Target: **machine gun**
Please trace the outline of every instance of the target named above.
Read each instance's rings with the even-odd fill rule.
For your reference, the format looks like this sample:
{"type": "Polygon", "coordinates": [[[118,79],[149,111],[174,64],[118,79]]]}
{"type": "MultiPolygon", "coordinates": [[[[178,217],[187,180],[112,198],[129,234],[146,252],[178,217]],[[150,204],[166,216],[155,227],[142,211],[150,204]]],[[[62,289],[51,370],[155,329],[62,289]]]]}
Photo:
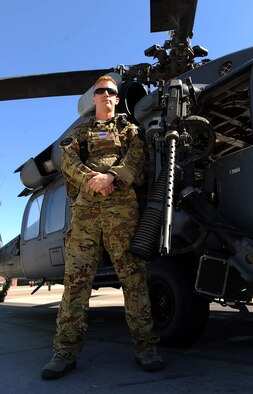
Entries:
{"type": "Polygon", "coordinates": [[[153,259],[157,254],[168,255],[171,251],[171,243],[173,212],[173,208],[177,203],[180,183],[182,183],[182,175],[186,172],[186,168],[205,159],[212,150],[215,140],[215,134],[207,119],[190,114],[196,103],[195,93],[190,77],[187,81],[188,93],[184,93],[182,81],[178,79],[172,79],[166,84],[160,83],[157,96],[158,105],[152,107],[154,111],[160,110],[161,116],[150,121],[146,133],[147,142],[149,149],[150,166],[149,193],[146,209],[134,238],[131,250],[147,260],[153,259]]]}

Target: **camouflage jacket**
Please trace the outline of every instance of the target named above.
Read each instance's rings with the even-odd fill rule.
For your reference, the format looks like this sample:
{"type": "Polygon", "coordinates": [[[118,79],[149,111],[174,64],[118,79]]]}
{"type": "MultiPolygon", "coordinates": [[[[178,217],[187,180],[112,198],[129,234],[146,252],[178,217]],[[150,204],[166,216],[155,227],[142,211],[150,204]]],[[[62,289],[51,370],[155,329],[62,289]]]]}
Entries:
{"type": "Polygon", "coordinates": [[[62,161],[61,166],[67,188],[68,195],[73,198],[78,194],[80,189],[89,194],[94,194],[86,185],[87,181],[91,178],[86,175],[91,171],[98,171],[104,173],[109,171],[115,174],[117,180],[116,183],[120,189],[124,189],[133,183],[140,185],[144,182],[145,156],[145,143],[140,135],[140,131],[137,126],[127,121],[124,116],[120,114],[104,122],[93,119],[86,123],[82,123],[72,130],[65,139],[61,141],[62,161]],[[82,154],[83,148],[87,151],[85,155],[82,154]]]}

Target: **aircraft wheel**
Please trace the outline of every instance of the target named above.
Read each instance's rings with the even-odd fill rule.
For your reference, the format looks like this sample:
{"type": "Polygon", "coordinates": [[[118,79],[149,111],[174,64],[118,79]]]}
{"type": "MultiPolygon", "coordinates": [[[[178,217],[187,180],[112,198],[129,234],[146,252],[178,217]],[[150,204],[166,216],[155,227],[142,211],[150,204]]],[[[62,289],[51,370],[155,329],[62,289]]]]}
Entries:
{"type": "Polygon", "coordinates": [[[150,298],[155,330],[161,339],[161,344],[168,346],[181,347],[189,345],[193,343],[202,336],[208,321],[209,313],[209,302],[193,292],[193,287],[190,282],[180,270],[174,265],[166,261],[157,261],[152,263],[148,266],[147,275],[150,298]]]}
{"type": "Polygon", "coordinates": [[[11,281],[10,279],[6,279],[4,284],[3,285],[2,290],[0,292],[0,303],[4,302],[6,296],[9,288],[11,285],[11,281]]]}

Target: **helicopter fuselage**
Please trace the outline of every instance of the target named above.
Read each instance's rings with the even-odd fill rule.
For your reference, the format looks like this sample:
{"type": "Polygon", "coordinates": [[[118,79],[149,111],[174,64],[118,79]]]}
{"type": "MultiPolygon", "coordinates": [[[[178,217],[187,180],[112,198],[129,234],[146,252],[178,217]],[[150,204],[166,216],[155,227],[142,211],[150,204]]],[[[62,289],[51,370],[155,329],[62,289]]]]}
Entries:
{"type": "MultiPolygon", "coordinates": [[[[202,312],[197,319],[202,319],[201,328],[207,316],[207,303],[214,301],[240,308],[250,303],[253,292],[253,219],[250,208],[253,195],[253,189],[248,181],[253,160],[253,136],[252,131],[253,95],[252,78],[253,47],[208,62],[169,81],[150,94],[145,94],[135,80],[125,91],[126,112],[131,107],[131,116],[145,130],[151,158],[150,173],[151,182],[148,195],[142,201],[148,220],[143,225],[145,234],[151,230],[151,224],[158,218],[161,224],[148,241],[147,250],[143,246],[146,236],[141,233],[135,245],[135,251],[146,259],[151,300],[155,314],[158,295],[164,285],[163,300],[168,298],[169,291],[177,282],[182,290],[180,297],[190,297],[193,306],[197,302],[202,312]],[[165,170],[163,179],[158,179],[164,168],[174,168],[174,163],[176,169],[172,211],[169,223],[164,220],[164,197],[168,177],[165,170]],[[159,238],[166,225],[171,237],[171,245],[163,247],[159,238]],[[190,93],[189,76],[196,102],[190,93]],[[134,95],[134,90],[138,85],[138,94],[134,95]],[[168,158],[174,162],[168,166],[168,158]],[[154,247],[151,242],[157,237],[154,247]],[[170,143],[176,138],[175,145],[170,143]],[[173,147],[175,154],[170,154],[173,147]]],[[[69,203],[60,169],[59,141],[83,119],[80,118],[56,141],[33,159],[29,160],[20,167],[21,178],[26,188],[20,195],[31,195],[24,213],[20,235],[0,249],[0,275],[7,279],[20,278],[41,282],[63,283],[64,269],[64,240],[70,221],[69,203]]],[[[157,317],[157,325],[162,315],[166,322],[164,331],[160,330],[164,341],[182,340],[184,320],[182,310],[174,327],[166,309],[157,317]]],[[[120,286],[106,251],[94,283],[94,288],[105,286],[120,286]]],[[[189,342],[201,334],[189,330],[189,342]]],[[[192,326],[197,322],[191,320],[192,326]]]]}

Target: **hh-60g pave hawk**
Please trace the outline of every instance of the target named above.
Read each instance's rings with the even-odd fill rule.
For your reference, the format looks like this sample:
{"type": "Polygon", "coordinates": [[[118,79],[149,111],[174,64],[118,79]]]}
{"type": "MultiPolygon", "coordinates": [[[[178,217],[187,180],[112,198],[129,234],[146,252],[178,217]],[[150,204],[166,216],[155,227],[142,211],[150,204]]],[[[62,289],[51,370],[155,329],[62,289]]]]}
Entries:
{"type": "MultiPolygon", "coordinates": [[[[4,79],[0,80],[0,100],[82,94],[79,102],[80,118],[56,141],[34,158],[30,159],[17,169],[25,186],[20,196],[31,195],[25,210],[22,223],[21,234],[0,249],[0,275],[6,279],[0,296],[3,302],[12,278],[24,278],[38,282],[37,290],[43,283],[62,283],[64,272],[64,236],[70,221],[69,203],[60,169],[60,156],[59,141],[84,118],[88,119],[94,109],[91,104],[94,82],[102,74],[111,73],[119,86],[120,105],[117,112],[125,112],[129,119],[145,129],[149,158],[149,182],[146,193],[140,190],[140,201],[143,209],[141,221],[132,244],[132,251],[147,261],[148,281],[155,327],[163,343],[180,346],[190,344],[201,336],[208,320],[210,301],[242,310],[251,303],[253,292],[253,213],[252,209],[253,189],[248,181],[253,163],[253,141],[252,124],[253,98],[253,48],[242,50],[212,61],[206,59],[208,51],[199,46],[191,47],[190,43],[197,4],[197,0],[151,0],[151,32],[170,30],[172,35],[162,46],[154,45],[145,51],[145,55],[156,58],[156,64],[139,64],[127,68],[123,66],[108,70],[94,70],[4,79]],[[200,63],[194,62],[197,57],[203,58],[200,63]]],[[[120,287],[106,251],[95,279],[94,288],[109,286],[120,287]]]]}

